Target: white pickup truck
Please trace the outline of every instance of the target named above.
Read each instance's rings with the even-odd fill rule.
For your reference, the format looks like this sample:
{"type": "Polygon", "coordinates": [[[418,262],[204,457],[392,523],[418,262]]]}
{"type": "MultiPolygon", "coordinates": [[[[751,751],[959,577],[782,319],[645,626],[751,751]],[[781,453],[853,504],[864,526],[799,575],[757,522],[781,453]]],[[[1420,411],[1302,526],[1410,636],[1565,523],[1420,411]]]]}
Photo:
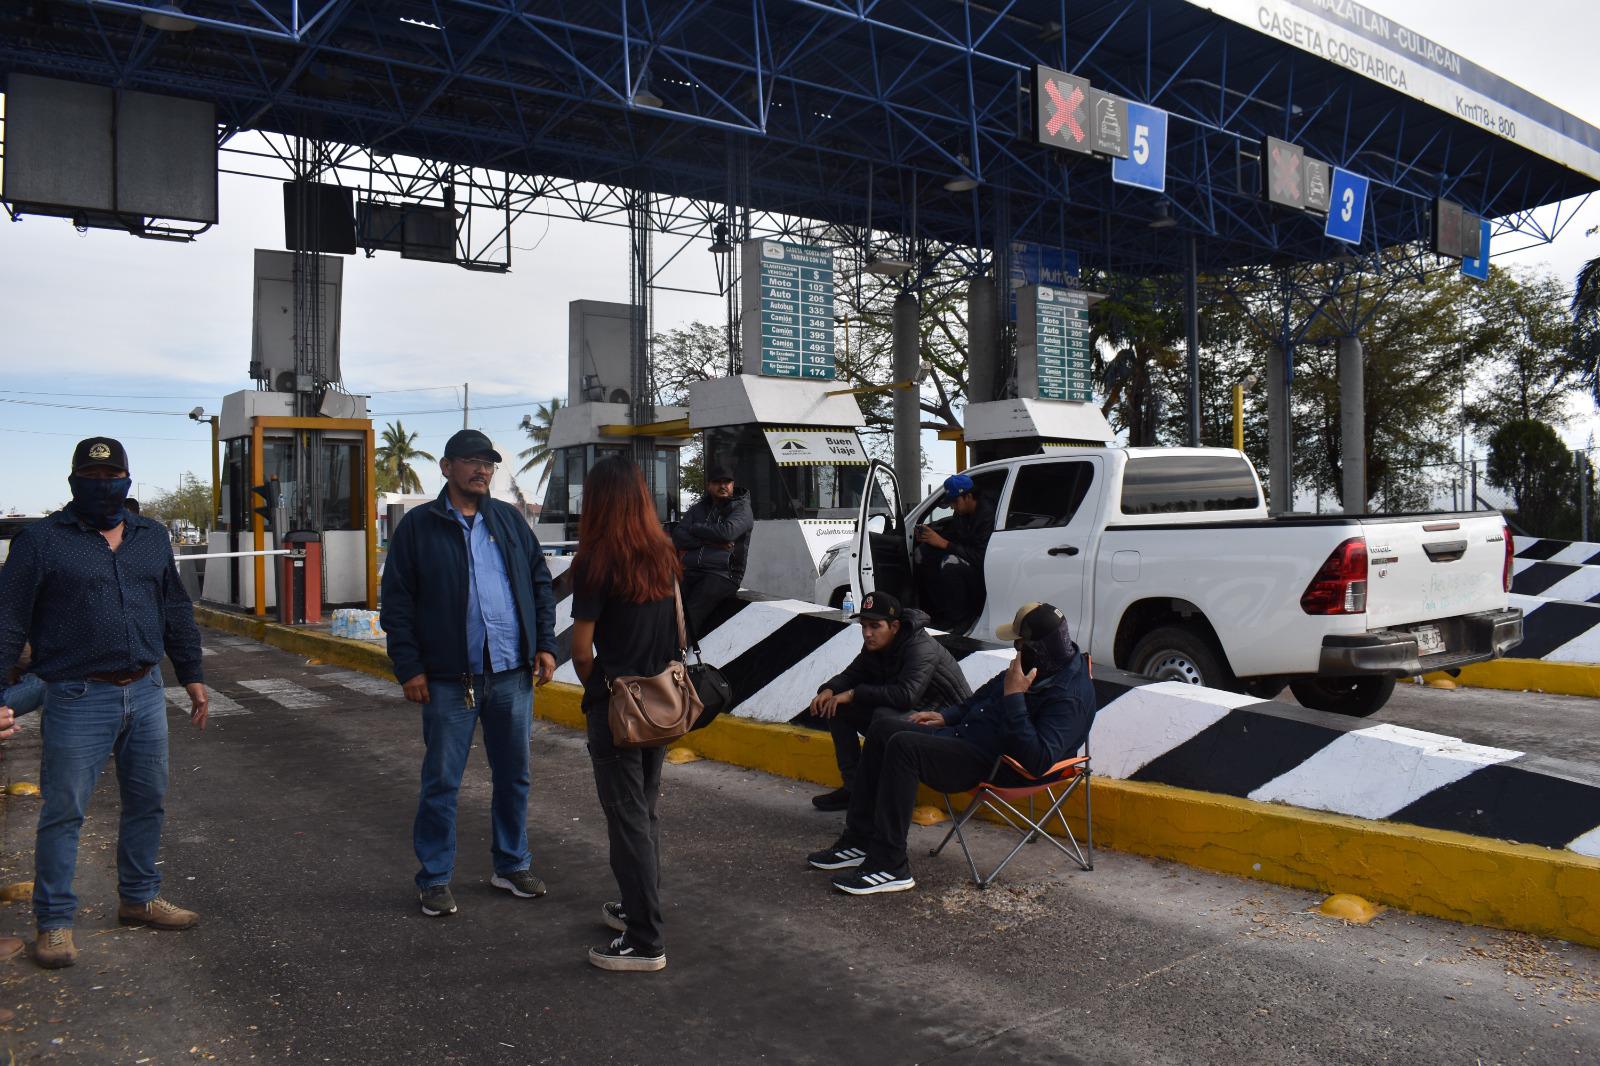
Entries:
{"type": "MultiPolygon", "coordinates": [[[[1025,601],[1049,601],[1066,612],[1076,641],[1101,662],[1156,678],[1246,690],[1269,699],[1288,684],[1303,705],[1355,715],[1371,714],[1389,698],[1395,679],[1496,658],[1522,640],[1522,614],[1507,604],[1513,547],[1510,531],[1496,512],[1378,516],[1268,516],[1256,471],[1242,453],[1224,449],[1071,447],[979,465],[966,471],[997,516],[983,565],[988,599],[970,634],[984,640],[1025,601]]],[[[857,604],[873,588],[912,597],[911,548],[914,527],[949,515],[936,493],[906,513],[890,469],[872,464],[853,542],[832,547],[820,566],[818,601],[839,603],[848,588],[857,604]]]]}

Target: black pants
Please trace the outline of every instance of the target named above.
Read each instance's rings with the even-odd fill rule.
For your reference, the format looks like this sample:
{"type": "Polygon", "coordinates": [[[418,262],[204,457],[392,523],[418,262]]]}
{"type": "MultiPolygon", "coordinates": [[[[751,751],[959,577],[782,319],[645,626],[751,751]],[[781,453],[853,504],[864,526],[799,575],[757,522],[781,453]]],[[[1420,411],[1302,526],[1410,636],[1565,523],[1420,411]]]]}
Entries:
{"type": "Polygon", "coordinates": [[[859,707],[853,702],[838,708],[829,725],[844,789],[853,790],[861,755],[861,736],[866,735],[875,722],[882,719],[901,718],[906,713],[890,707],[859,707]]]}
{"type": "Polygon", "coordinates": [[[876,721],[868,732],[847,814],[845,842],[866,850],[863,872],[898,869],[907,864],[906,841],[919,781],[943,792],[970,790],[990,772],[995,758],[959,738],[935,735],[931,727],[919,726],[897,717],[876,721]]]}
{"type": "Polygon", "coordinates": [[[610,864],[620,892],[620,900],[627,919],[627,939],[636,948],[649,951],[663,950],[660,898],[660,829],[656,810],[665,748],[619,748],[613,743],[605,705],[596,708],[586,708],[588,744],[599,798],[607,821],[610,864]]]}
{"type": "Polygon", "coordinates": [[[929,613],[931,627],[957,633],[963,632],[975,622],[982,610],[985,598],[985,586],[981,569],[947,552],[918,545],[915,565],[916,585],[919,605],[929,613]]]}
{"type": "Polygon", "coordinates": [[[689,571],[684,576],[682,586],[686,622],[689,633],[697,640],[703,636],[705,623],[720,604],[738,591],[738,583],[727,575],[706,571],[689,571]]]}

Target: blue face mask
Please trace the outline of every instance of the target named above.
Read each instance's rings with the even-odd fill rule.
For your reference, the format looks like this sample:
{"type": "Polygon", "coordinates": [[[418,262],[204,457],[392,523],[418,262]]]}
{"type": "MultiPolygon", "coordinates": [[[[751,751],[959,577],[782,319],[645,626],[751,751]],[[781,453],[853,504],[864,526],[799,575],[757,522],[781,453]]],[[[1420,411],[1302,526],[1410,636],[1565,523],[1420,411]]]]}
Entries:
{"type": "Polygon", "coordinates": [[[125,520],[124,504],[132,484],[131,477],[104,479],[69,476],[69,482],[72,492],[72,500],[69,507],[80,520],[97,529],[110,530],[125,520]]]}

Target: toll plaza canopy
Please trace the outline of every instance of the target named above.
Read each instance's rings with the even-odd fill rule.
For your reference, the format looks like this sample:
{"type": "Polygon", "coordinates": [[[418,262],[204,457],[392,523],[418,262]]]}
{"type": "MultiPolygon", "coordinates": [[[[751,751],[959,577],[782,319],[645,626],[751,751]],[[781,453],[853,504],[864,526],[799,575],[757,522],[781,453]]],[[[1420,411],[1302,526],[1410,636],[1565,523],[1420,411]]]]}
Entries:
{"type": "Polygon", "coordinates": [[[176,6],[105,0],[0,0],[0,74],[29,73],[216,102],[223,141],[247,129],[297,135],[450,164],[586,181],[991,249],[1016,239],[1075,250],[1084,261],[1132,271],[1176,270],[1188,254],[1173,231],[1196,236],[1200,268],[1324,258],[1430,238],[1438,197],[1526,233],[1530,209],[1592,191],[1600,182],[1600,131],[1433,42],[1426,27],[1404,27],[1348,0],[1057,0],[327,0],[178,0],[176,6]],[[1267,202],[1262,193],[1267,137],[1368,182],[1365,206],[1346,245],[1325,237],[1325,214],[1267,202]],[[1130,157],[1122,161],[1039,143],[1044,126],[1057,144],[1091,124],[1130,157]],[[1089,89],[1116,95],[1125,107],[1104,127],[1089,89]],[[1040,66],[1084,79],[1041,81],[1040,66]]]}

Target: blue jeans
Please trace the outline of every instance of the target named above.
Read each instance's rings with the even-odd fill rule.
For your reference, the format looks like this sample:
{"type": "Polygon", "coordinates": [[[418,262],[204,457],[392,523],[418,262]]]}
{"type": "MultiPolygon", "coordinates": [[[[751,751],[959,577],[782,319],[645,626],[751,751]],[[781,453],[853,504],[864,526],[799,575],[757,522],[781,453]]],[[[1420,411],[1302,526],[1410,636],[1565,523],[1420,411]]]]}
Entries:
{"type": "Polygon", "coordinates": [[[43,803],[37,827],[33,902],[37,925],[42,930],[72,927],[77,905],[73,884],[80,831],[96,781],[108,758],[114,756],[121,799],[117,861],[120,898],[131,903],[144,903],[158,896],[161,880],[157,865],[168,776],[168,733],[161,673],[154,666],[144,678],[122,687],[95,681],[52,682],[48,685],[41,731],[43,746],[40,781],[43,803]]]}
{"type": "Polygon", "coordinates": [[[475,707],[466,706],[464,684],[456,680],[428,678],[430,700],[423,705],[422,724],[426,749],[422,765],[419,803],[413,831],[414,848],[420,865],[415,879],[419,889],[450,882],[456,851],[455,819],[458,793],[476,726],[482,724],[484,748],[492,778],[492,851],[495,873],[505,874],[530,868],[531,860],[525,829],[530,781],[529,750],[531,737],[532,675],[527,668],[475,676],[474,685],[475,707]]]}

